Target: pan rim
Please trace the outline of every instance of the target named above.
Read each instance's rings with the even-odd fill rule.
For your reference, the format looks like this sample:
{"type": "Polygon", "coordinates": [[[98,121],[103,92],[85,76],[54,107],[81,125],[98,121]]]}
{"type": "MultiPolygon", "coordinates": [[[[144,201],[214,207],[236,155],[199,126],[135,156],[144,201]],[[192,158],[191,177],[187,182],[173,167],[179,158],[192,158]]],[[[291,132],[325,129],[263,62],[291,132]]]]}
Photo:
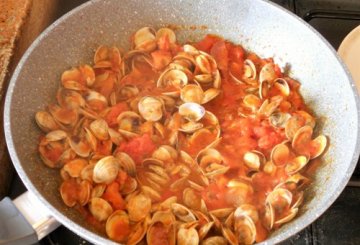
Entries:
{"type": "MultiPolygon", "coordinates": [[[[28,190],[35,194],[40,201],[47,207],[52,215],[62,224],[70,229],[75,233],[87,240],[96,244],[118,244],[91,231],[76,223],[60,212],[55,208],[43,197],[30,180],[22,166],[16,152],[12,137],[11,129],[11,112],[12,96],[18,77],[22,70],[26,61],[36,47],[40,45],[43,39],[49,35],[58,25],[65,21],[70,17],[93,4],[98,4],[105,0],[92,0],[79,6],[65,14],[44,30],[34,41],[24,54],[16,68],[9,83],[5,98],[4,111],[4,123],[5,139],[11,159],[16,170],[28,190]]],[[[283,232],[274,236],[259,244],[273,244],[278,243],[287,239],[304,229],[312,223],[326,211],[333,203],[344,189],[350,178],[354,170],[360,154],[360,97],[356,90],[355,84],[351,76],[349,71],[334,49],[323,36],[316,31],[312,26],[290,11],[268,0],[257,0],[263,2],[285,13],[294,20],[306,26],[312,33],[316,35],[319,40],[327,46],[331,53],[345,73],[351,86],[356,106],[358,124],[356,133],[357,137],[354,150],[350,164],[344,176],[340,182],[337,189],[326,200],[326,205],[316,207],[317,212],[313,216],[303,220],[300,226],[293,226],[287,233],[283,232]]]]}

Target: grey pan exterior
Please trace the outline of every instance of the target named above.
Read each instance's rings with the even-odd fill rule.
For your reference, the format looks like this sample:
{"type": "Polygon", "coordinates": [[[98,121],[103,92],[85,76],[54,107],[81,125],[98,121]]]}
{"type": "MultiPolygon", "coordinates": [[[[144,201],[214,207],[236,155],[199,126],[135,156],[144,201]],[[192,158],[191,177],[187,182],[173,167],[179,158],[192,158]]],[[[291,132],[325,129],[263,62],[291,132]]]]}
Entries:
{"type": "Polygon", "coordinates": [[[359,98],[350,75],[330,45],[311,27],[293,14],[269,2],[260,0],[214,1],[209,0],[191,1],[142,0],[124,1],[97,0],[86,3],[62,17],[43,32],[25,53],[11,79],[6,98],[4,115],[5,135],[10,154],[17,171],[28,189],[36,195],[45,206],[49,208],[57,220],[82,237],[96,244],[112,244],[112,242],[89,226],[76,211],[68,208],[62,203],[58,190],[60,181],[58,170],[49,169],[42,164],[36,152],[38,135],[41,134],[34,121],[34,113],[55,100],[55,95],[62,71],[76,65],[92,62],[92,56],[97,46],[101,44],[121,46],[127,48],[129,36],[140,27],[145,26],[159,27],[171,24],[186,27],[176,32],[180,40],[198,40],[206,33],[216,33],[234,42],[239,43],[263,57],[274,56],[277,62],[286,62],[290,65],[291,75],[302,83],[302,92],[306,102],[310,104],[319,119],[317,128],[329,137],[331,144],[313,183],[306,193],[305,203],[296,219],[277,230],[263,244],[274,244],[284,240],[295,234],[313,222],[332,204],[342,191],[351,176],[357,162],[359,154],[359,98]],[[190,30],[189,25],[201,26],[206,25],[207,29],[190,30]]]}

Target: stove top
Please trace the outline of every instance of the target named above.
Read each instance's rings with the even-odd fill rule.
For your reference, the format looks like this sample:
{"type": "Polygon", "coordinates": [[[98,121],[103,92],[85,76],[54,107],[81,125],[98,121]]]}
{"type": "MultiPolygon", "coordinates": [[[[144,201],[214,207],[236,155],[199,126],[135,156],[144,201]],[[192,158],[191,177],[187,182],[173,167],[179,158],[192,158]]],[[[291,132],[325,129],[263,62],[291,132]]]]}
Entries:
{"type": "MultiPolygon", "coordinates": [[[[299,245],[322,244],[360,244],[360,233],[356,231],[360,228],[360,212],[357,212],[357,208],[360,207],[360,188],[347,187],[331,208],[314,223],[298,234],[282,243],[282,245],[288,245],[292,244],[299,245]]],[[[360,24],[360,0],[271,0],[289,10],[305,20],[325,37],[336,50],[345,36],[353,29],[360,24]]],[[[62,226],[41,240],[38,244],[45,245],[54,245],[91,244],[63,226],[62,226]]],[[[60,9],[58,14],[60,16],[75,7],[87,1],[85,0],[62,0],[60,9]]],[[[18,176],[14,177],[10,197],[14,198],[26,190],[18,176]]],[[[359,163],[352,177],[352,186],[360,186],[360,165],[359,163]]]]}

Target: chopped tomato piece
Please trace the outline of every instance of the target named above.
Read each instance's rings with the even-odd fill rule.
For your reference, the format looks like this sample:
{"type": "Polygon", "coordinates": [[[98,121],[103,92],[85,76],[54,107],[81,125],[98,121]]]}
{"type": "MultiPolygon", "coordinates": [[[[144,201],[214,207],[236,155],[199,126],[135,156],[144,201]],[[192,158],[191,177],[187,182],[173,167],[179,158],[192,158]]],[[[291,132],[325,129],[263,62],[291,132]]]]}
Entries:
{"type": "Polygon", "coordinates": [[[160,37],[157,42],[158,48],[159,50],[168,51],[170,50],[170,43],[168,35],[163,35],[165,36],[160,37]]]}
{"type": "Polygon", "coordinates": [[[231,45],[229,51],[229,59],[232,61],[240,63],[243,63],[245,52],[243,48],[241,46],[237,45],[231,45]]]}
{"type": "Polygon", "coordinates": [[[134,161],[138,164],[140,164],[144,158],[149,157],[152,152],[156,149],[156,145],[153,142],[151,138],[148,134],[144,134],[144,135],[131,139],[130,141],[126,143],[126,142],[122,143],[116,150],[116,152],[120,151],[126,153],[133,158],[134,161]]]}
{"type": "Polygon", "coordinates": [[[225,41],[222,40],[217,42],[212,46],[210,53],[214,58],[215,59],[220,70],[227,70],[228,68],[228,51],[225,44],[225,41]]]}
{"type": "Polygon", "coordinates": [[[103,195],[102,194],[102,198],[106,200],[110,203],[114,210],[124,210],[126,205],[125,202],[120,193],[120,188],[119,183],[116,182],[112,182],[112,183],[108,185],[103,195]]]}
{"type": "Polygon", "coordinates": [[[127,110],[129,109],[126,103],[122,102],[121,102],[112,107],[111,108],[109,112],[106,116],[105,119],[109,126],[112,127],[116,126],[117,124],[117,118],[122,112],[127,110]]]}
{"type": "Polygon", "coordinates": [[[206,35],[202,40],[195,44],[195,47],[200,50],[207,52],[209,52],[213,45],[217,42],[223,40],[223,39],[215,35],[206,35]]]}
{"type": "Polygon", "coordinates": [[[152,66],[157,70],[161,70],[167,66],[172,60],[172,56],[170,52],[169,51],[159,50],[158,50],[151,53],[153,63],[152,66]]]}

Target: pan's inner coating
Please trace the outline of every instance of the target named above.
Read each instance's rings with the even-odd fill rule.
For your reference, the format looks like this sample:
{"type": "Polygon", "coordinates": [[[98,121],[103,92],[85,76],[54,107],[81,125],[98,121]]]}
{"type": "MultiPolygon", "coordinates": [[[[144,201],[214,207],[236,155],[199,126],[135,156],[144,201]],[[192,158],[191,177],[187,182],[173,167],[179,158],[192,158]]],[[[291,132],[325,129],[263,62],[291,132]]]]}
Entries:
{"type": "Polygon", "coordinates": [[[116,241],[129,244],[135,244],[145,241],[149,244],[248,244],[265,240],[271,231],[294,218],[303,200],[303,192],[319,162],[318,158],[326,148],[327,139],[324,135],[313,136],[316,119],[310,113],[299,93],[300,84],[284,74],[271,58],[263,59],[235,44],[213,35],[207,35],[200,42],[184,45],[177,43],[175,33],[166,27],[156,30],[144,26],[131,37],[132,50],[121,53],[117,47],[100,46],[95,53],[93,65],[82,65],[66,71],[61,75],[61,86],[58,90],[56,100],[44,110],[36,113],[36,121],[44,133],[39,142],[39,153],[44,163],[51,168],[59,168],[62,181],[60,192],[65,205],[76,208],[83,214],[85,219],[116,241]]]}

